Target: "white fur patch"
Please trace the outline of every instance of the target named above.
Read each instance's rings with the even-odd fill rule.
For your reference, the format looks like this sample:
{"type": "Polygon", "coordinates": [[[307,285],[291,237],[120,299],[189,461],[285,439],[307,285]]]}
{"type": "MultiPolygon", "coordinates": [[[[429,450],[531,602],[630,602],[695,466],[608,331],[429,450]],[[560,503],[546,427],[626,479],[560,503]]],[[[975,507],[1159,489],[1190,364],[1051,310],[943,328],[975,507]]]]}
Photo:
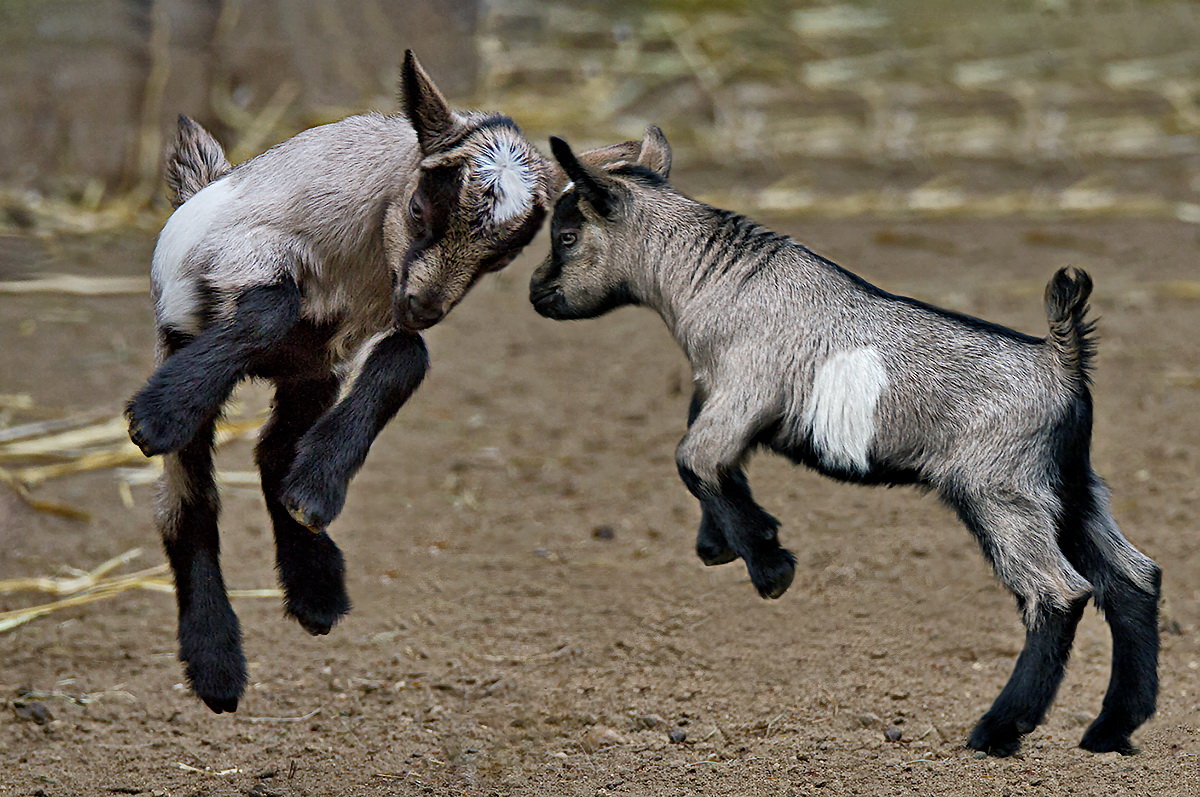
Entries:
{"type": "Polygon", "coordinates": [[[218,211],[232,198],[234,189],[227,180],[219,180],[204,187],[176,210],[168,220],[159,236],[153,257],[151,275],[157,294],[156,310],[160,321],[182,331],[195,331],[197,295],[196,286],[197,274],[189,273],[184,267],[187,255],[209,234],[218,211]]]}
{"type": "Polygon", "coordinates": [[[496,201],[492,211],[493,219],[499,223],[523,214],[532,205],[535,177],[520,143],[507,138],[497,138],[490,142],[485,150],[474,159],[474,164],[482,182],[494,196],[496,201]]]}
{"type": "Polygon", "coordinates": [[[878,350],[873,346],[834,353],[818,368],[804,411],[804,420],[821,460],[828,466],[866,473],[869,469],[869,451],[875,435],[875,410],[879,397],[888,384],[887,374],[878,350]]]}

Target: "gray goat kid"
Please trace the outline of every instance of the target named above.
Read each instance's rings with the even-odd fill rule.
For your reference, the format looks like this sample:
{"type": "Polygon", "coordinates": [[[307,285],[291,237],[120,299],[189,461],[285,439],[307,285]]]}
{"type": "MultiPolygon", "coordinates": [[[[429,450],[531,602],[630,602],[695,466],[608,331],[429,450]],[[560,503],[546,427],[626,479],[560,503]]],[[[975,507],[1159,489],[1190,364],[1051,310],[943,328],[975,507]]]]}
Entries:
{"type": "Polygon", "coordinates": [[[564,141],[551,139],[554,154],[572,181],[553,212],[551,253],[533,275],[529,295],[539,314],[556,319],[591,318],[628,303],[658,311],[693,365],[695,388],[688,432],[676,450],[679,473],[704,510],[696,550],[708,565],[743,559],[760,594],[778,598],[794,578],[794,558],[777,543],[777,521],[754,502],[742,466],[749,452],[761,446],[838,479],[867,484],[914,484],[934,491],[960,516],[1023,611],[1027,640],[1008,683],[968,738],[970,748],[1008,756],[1043,718],[1062,679],[1076,627],[1089,597],[1105,612],[1113,638],[1112,676],[1101,712],[1080,741],[1087,750],[1134,752],[1129,734],[1154,713],[1157,691],[1159,567],[1124,540],[1111,514],[1108,489],[1090,466],[1092,325],[1085,318],[1092,282],[1085,272],[1058,271],[1046,290],[1050,335],[1042,339],[882,291],[804,247],[735,213],[706,206],[676,192],[666,181],[672,155],[660,131],[651,127],[636,158],[600,169],[581,164],[564,141]]]}
{"type": "Polygon", "coordinates": [[[147,455],[167,455],[156,516],[178,591],[180,657],[193,690],[214,712],[235,711],[247,679],[239,625],[227,598],[219,565],[218,502],[212,459],[214,424],[234,386],[245,377],[270,378],[276,387],[272,414],[256,450],[262,487],[274,529],[277,565],[287,612],[312,634],[325,634],[349,609],[342,554],[324,530],[342,509],[349,481],[361,466],[375,437],[419,385],[429,364],[420,331],[439,321],[484,273],[502,268],[534,237],[545,217],[556,169],[532,147],[509,118],[496,114],[454,112],[408,51],[401,78],[402,115],[365,114],[305,131],[238,167],[231,167],[218,143],[199,126],[181,117],[178,141],[168,157],[167,178],[178,208],[165,225],[153,256],[152,278],[157,324],[157,370],[127,405],[131,437],[147,455]]]}

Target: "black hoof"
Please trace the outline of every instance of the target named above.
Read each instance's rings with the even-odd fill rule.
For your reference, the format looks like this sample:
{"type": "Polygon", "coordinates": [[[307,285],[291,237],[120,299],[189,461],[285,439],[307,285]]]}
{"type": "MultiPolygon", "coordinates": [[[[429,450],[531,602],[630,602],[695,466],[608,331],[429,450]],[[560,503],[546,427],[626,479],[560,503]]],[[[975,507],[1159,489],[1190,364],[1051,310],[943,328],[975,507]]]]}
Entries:
{"type": "Polygon", "coordinates": [[[208,656],[198,657],[186,662],[186,675],[194,694],[208,706],[214,713],[235,712],[247,684],[246,663],[240,649],[235,651],[226,651],[220,656],[208,656]]]}
{"type": "Polygon", "coordinates": [[[324,531],[340,513],[344,505],[347,488],[346,484],[338,484],[335,480],[327,479],[307,473],[303,470],[293,468],[292,474],[285,480],[280,499],[286,509],[295,521],[317,533],[324,531]]]}
{"type": "Polygon", "coordinates": [[[1115,723],[1102,714],[1092,724],[1085,733],[1079,745],[1083,749],[1096,753],[1118,752],[1122,755],[1134,755],[1140,752],[1138,748],[1131,743],[1130,736],[1131,731],[1117,726],[1125,723],[1115,723]]]}
{"type": "Polygon", "coordinates": [[[186,446],[194,434],[195,429],[187,428],[182,424],[173,424],[160,418],[156,419],[138,416],[132,406],[127,413],[129,420],[129,437],[146,457],[177,452],[186,446]]]}
{"type": "Polygon", "coordinates": [[[330,521],[325,518],[322,513],[306,507],[303,501],[284,496],[282,502],[286,510],[294,521],[315,534],[325,533],[327,527],[330,521]]]}
{"type": "Polygon", "coordinates": [[[310,595],[298,600],[288,599],[285,603],[285,612],[298,622],[305,631],[314,636],[323,636],[329,634],[331,630],[351,609],[351,604],[343,588],[336,594],[327,596],[324,600],[313,600],[310,595]]]}
{"type": "Polygon", "coordinates": [[[297,620],[306,631],[315,636],[328,634],[334,625],[351,610],[351,604],[346,590],[344,556],[328,534],[321,533],[310,536],[300,533],[277,538],[277,565],[280,581],[285,593],[284,608],[286,613],[297,620]]]}
{"type": "Polygon", "coordinates": [[[226,713],[232,713],[236,712],[239,701],[238,697],[227,698],[205,697],[201,697],[201,699],[211,711],[217,714],[226,713]]]}
{"type": "Polygon", "coordinates": [[[1020,749],[1022,733],[1013,722],[993,719],[989,715],[985,715],[974,728],[968,739],[966,746],[971,749],[984,752],[991,756],[1000,757],[1008,757],[1014,755],[1020,749]]]}
{"type": "Polygon", "coordinates": [[[696,550],[697,554],[705,566],[716,566],[726,564],[737,560],[738,556],[729,547],[717,547],[701,545],[698,544],[696,550]]]}
{"type": "Polygon", "coordinates": [[[782,596],[792,584],[795,574],[795,556],[786,549],[777,546],[763,551],[756,551],[752,557],[746,559],[749,576],[756,589],[763,598],[776,599],[782,596]]]}
{"type": "Polygon", "coordinates": [[[700,526],[697,533],[695,550],[698,556],[706,566],[715,566],[728,563],[736,560],[738,556],[730,547],[724,534],[713,520],[711,515],[706,511],[703,515],[700,526]]]}

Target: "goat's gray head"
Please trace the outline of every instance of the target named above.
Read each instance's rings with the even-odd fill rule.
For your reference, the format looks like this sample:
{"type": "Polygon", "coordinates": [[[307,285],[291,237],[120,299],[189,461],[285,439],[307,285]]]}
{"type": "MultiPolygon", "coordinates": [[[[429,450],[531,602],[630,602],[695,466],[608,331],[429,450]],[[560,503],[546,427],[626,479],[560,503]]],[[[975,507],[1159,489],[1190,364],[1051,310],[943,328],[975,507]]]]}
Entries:
{"type": "MultiPolygon", "coordinates": [[[[575,155],[563,139],[551,138],[552,152],[570,181],[553,211],[551,251],[533,275],[530,286],[530,299],[539,314],[556,319],[574,319],[595,317],[623,305],[635,302],[628,267],[637,260],[635,251],[643,237],[634,194],[662,190],[671,166],[671,150],[660,128],[650,126],[641,142],[623,143],[627,157],[612,161],[600,168],[575,155]]],[[[605,148],[611,154],[616,148],[605,148]]]]}
{"type": "Polygon", "coordinates": [[[400,255],[392,265],[396,273],[395,315],[399,324],[413,330],[425,329],[442,319],[461,299],[482,274],[503,268],[534,238],[546,215],[555,168],[530,144],[510,118],[496,114],[454,112],[409,50],[405,58],[401,82],[401,102],[417,136],[421,157],[415,191],[403,203],[390,208],[385,219],[385,237],[394,242],[388,249],[400,255]]]}

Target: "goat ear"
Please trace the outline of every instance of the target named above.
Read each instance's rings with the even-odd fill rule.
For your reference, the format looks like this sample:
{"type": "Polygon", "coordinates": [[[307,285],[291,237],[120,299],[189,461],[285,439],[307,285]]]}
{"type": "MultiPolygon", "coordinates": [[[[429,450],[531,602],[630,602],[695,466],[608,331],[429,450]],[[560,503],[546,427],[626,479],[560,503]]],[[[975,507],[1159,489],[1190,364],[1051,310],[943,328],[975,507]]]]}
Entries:
{"type": "Polygon", "coordinates": [[[654,125],[649,125],[645,132],[637,159],[638,164],[655,172],[665,178],[669,176],[672,160],[672,154],[670,146],[662,130],[654,125]]]}
{"type": "Polygon", "coordinates": [[[568,179],[574,183],[581,196],[600,216],[608,218],[615,207],[615,198],[606,178],[581,163],[565,140],[551,136],[550,141],[552,153],[564,171],[568,179]]]}
{"type": "Polygon", "coordinates": [[[406,51],[401,75],[400,96],[402,107],[416,133],[423,154],[428,155],[438,150],[438,145],[448,140],[460,121],[450,108],[444,97],[418,62],[412,49],[406,51]]]}
{"type": "MultiPolygon", "coordinates": [[[[622,161],[631,163],[635,162],[641,148],[641,142],[633,140],[620,143],[604,146],[581,153],[577,157],[580,163],[597,168],[622,161]]],[[[555,164],[550,164],[550,187],[552,196],[557,197],[571,180],[561,168],[555,164]]]]}

